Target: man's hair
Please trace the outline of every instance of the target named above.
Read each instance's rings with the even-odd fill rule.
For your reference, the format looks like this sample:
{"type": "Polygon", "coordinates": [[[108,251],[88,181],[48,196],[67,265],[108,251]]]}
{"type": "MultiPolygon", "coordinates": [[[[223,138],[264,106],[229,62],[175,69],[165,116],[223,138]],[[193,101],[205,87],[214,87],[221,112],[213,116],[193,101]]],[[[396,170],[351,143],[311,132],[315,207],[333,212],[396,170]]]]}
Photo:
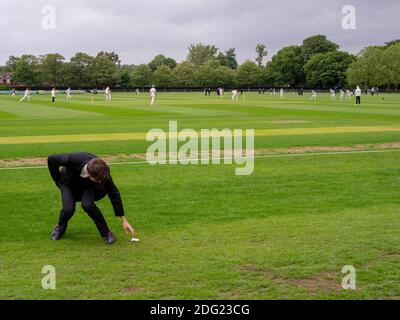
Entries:
{"type": "Polygon", "coordinates": [[[104,160],[97,158],[90,160],[87,166],[87,170],[91,178],[95,179],[97,181],[102,183],[107,181],[110,180],[110,169],[109,167],[104,160]]]}

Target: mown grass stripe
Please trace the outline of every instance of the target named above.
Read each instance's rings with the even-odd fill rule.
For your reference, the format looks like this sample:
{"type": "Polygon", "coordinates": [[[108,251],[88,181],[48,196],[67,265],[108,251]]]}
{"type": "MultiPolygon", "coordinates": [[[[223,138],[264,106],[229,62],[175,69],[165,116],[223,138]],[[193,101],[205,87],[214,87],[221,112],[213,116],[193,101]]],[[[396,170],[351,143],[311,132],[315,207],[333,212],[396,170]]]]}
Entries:
{"type": "MultiPolygon", "coordinates": [[[[58,143],[67,142],[118,141],[143,140],[146,138],[147,133],[143,132],[135,132],[133,133],[120,133],[96,134],[57,135],[29,136],[0,137],[0,145],[27,144],[58,143]]],[[[346,133],[380,132],[385,132],[400,131],[400,127],[372,126],[352,126],[350,127],[327,127],[305,128],[291,128],[269,129],[261,129],[255,130],[255,136],[282,136],[305,135],[325,134],[346,133]]]]}

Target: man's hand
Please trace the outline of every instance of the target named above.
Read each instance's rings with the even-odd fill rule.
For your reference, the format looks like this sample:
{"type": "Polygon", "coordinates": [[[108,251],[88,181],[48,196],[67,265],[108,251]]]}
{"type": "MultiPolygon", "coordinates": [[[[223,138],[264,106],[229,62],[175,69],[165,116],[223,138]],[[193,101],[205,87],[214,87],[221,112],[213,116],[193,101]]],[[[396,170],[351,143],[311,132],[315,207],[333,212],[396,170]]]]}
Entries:
{"type": "Polygon", "coordinates": [[[121,218],[122,224],[124,229],[127,234],[131,233],[133,235],[131,236],[136,236],[137,233],[136,232],[133,227],[132,227],[128,221],[125,216],[122,216],[121,218]]]}

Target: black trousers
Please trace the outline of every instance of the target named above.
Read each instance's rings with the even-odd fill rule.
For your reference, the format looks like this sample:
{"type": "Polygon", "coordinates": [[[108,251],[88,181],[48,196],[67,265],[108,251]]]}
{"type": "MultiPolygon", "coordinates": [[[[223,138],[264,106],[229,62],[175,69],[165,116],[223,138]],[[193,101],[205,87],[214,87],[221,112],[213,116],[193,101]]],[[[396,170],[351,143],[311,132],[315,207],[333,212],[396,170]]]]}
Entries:
{"type": "Polygon", "coordinates": [[[356,96],[356,103],[357,105],[361,104],[361,97],[360,96],[356,96]]]}
{"type": "Polygon", "coordinates": [[[52,97],[52,101],[54,104],[55,100],[55,97],[52,97]]]}
{"type": "Polygon", "coordinates": [[[68,225],[68,222],[72,217],[75,211],[76,206],[76,202],[80,202],[83,209],[94,222],[101,236],[104,237],[108,234],[109,230],[106,220],[100,210],[96,205],[95,202],[100,200],[106,196],[106,191],[99,188],[95,188],[93,185],[87,184],[74,186],[62,184],[60,188],[62,200],[62,207],[58,223],[65,233],[68,225]]]}

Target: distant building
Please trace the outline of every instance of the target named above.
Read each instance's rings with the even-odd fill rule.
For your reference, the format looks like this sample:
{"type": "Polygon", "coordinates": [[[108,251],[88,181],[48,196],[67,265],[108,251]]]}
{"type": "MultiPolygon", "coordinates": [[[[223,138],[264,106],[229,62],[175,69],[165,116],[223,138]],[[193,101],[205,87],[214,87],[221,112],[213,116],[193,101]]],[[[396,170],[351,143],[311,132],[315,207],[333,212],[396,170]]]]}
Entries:
{"type": "Polygon", "coordinates": [[[0,72],[0,85],[12,85],[12,73],[8,72],[0,72]]]}

